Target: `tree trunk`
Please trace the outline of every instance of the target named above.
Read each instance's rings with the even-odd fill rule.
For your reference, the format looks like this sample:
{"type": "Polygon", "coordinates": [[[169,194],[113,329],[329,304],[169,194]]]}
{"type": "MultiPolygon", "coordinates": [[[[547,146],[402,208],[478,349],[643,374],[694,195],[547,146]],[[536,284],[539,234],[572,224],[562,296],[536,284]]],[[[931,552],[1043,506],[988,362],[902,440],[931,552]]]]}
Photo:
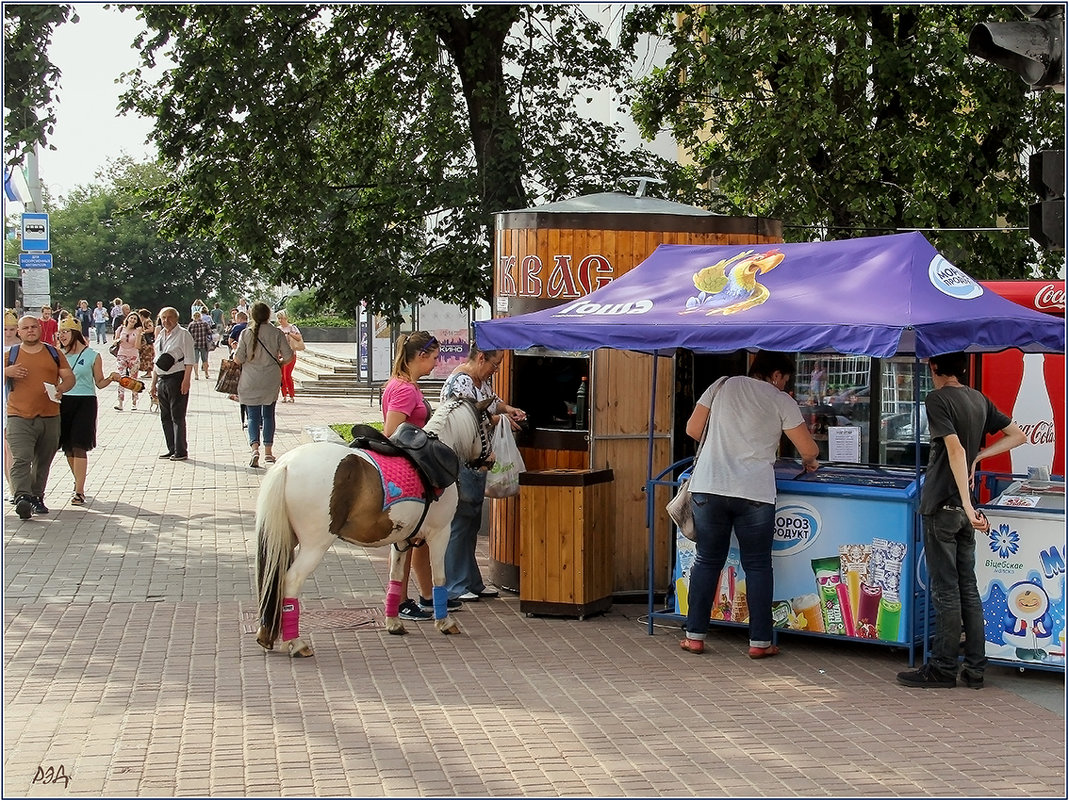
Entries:
{"type": "Polygon", "coordinates": [[[517,121],[512,117],[503,71],[503,45],[509,31],[520,15],[519,7],[510,5],[481,6],[473,17],[466,17],[461,6],[430,6],[426,11],[430,22],[453,59],[457,69],[467,109],[479,180],[482,210],[488,215],[507,209],[526,207],[527,200],[522,181],[524,171],[517,121]]]}

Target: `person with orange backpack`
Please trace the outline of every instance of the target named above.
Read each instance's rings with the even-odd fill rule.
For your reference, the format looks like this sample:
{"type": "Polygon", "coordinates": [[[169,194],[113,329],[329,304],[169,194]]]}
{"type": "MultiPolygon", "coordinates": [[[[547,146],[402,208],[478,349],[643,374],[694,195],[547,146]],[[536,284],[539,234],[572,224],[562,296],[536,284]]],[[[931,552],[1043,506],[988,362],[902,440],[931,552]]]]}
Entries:
{"type": "Polygon", "coordinates": [[[11,481],[16,504],[15,509],[21,519],[26,520],[33,514],[47,514],[49,510],[44,503],[44,493],[52,461],[59,447],[60,429],[60,400],[63,392],[74,387],[76,379],[64,355],[53,346],[42,341],[40,320],[27,314],[18,321],[18,333],[22,343],[11,347],[6,358],[4,371],[9,390],[7,401],[7,442],[12,454],[11,481]]]}

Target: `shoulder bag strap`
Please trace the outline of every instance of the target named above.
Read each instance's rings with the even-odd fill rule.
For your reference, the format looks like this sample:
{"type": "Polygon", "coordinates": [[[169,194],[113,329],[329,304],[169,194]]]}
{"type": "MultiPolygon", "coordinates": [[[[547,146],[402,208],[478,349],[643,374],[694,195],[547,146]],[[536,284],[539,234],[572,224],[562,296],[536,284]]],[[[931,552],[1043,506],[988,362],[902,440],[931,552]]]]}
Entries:
{"type": "Polygon", "coordinates": [[[719,391],[729,377],[725,376],[720,378],[713,384],[713,391],[710,401],[710,411],[708,416],[694,457],[693,464],[696,464],[699,456],[707,438],[709,427],[712,415],[712,405],[719,391]]]}
{"type": "Polygon", "coordinates": [[[258,335],[257,340],[265,352],[271,353],[271,357],[273,362],[277,365],[281,371],[282,366],[277,355],[266,347],[258,335]]]}

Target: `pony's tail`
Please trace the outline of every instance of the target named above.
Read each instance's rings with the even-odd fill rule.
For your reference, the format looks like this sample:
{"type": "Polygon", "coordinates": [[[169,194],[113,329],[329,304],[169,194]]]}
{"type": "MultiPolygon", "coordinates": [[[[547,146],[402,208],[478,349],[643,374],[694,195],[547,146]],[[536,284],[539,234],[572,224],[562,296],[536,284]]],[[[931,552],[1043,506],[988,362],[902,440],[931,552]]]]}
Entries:
{"type": "Polygon", "coordinates": [[[286,469],[284,463],[267,472],[261,485],[257,501],[256,514],[257,548],[257,583],[259,599],[260,629],[257,640],[264,647],[270,650],[280,633],[285,575],[291,564],[296,543],[294,533],[289,521],[285,497],[286,469]]]}

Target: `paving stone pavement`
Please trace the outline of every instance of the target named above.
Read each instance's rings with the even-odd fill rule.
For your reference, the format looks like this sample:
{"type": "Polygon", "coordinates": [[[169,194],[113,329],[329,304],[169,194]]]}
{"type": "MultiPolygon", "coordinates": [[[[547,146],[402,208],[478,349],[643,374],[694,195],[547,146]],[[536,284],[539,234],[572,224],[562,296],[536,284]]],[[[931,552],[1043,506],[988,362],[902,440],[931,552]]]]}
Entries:
{"type": "MultiPolygon", "coordinates": [[[[72,481],[62,456],[54,464],[47,499],[53,513],[21,522],[6,503],[4,521],[3,796],[13,797],[252,796],[484,797],[489,796],[1066,797],[1064,676],[992,667],[986,690],[909,690],[894,684],[894,674],[906,666],[905,651],[783,636],[781,656],[760,662],[747,659],[743,632],[715,629],[703,657],[680,651],[678,629],[660,628],[648,636],[641,605],[623,604],[583,621],[522,615],[515,596],[469,604],[457,616],[464,634],[446,638],[427,623],[408,623],[408,637],[387,636],[380,622],[388,553],[342,545],[331,549],[302,592],[303,622],[317,655],[305,661],[263,651],[255,642],[253,506],[263,471],[250,469],[237,408],[202,378],[191,388],[189,462],[158,461],[164,447],[158,417],[145,409],[114,411],[114,392],[102,391],[97,449],[91,453],[86,508],[68,505],[72,481]]],[[[308,426],[379,419],[369,401],[300,398],[278,408],[277,452],[298,447],[308,426]]]]}

